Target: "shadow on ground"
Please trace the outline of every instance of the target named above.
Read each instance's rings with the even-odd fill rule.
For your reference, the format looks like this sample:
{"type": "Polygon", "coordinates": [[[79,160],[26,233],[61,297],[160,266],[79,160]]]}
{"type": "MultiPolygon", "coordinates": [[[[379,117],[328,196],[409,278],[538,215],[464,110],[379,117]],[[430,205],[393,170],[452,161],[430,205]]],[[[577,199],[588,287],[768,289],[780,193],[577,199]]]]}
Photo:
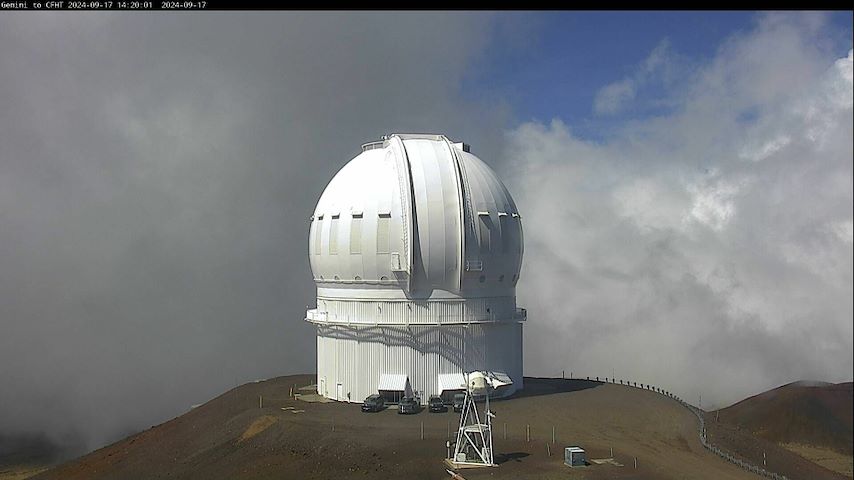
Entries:
{"type": "Polygon", "coordinates": [[[496,464],[502,464],[509,461],[520,462],[524,458],[530,456],[530,453],[520,452],[514,452],[510,453],[495,454],[494,460],[496,464]]]}
{"type": "Polygon", "coordinates": [[[555,378],[524,377],[524,389],[516,392],[506,399],[511,399],[538,396],[578,391],[594,388],[603,385],[604,382],[592,380],[555,378]]]}

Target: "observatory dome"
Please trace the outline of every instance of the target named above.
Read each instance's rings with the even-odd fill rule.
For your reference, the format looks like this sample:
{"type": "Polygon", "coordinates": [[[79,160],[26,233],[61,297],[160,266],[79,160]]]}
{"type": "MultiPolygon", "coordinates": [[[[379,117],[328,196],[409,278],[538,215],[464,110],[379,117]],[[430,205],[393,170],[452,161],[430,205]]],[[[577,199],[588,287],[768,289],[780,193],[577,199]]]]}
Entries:
{"type": "Polygon", "coordinates": [[[520,271],[523,249],[521,219],[508,190],[494,172],[462,143],[453,143],[442,135],[394,135],[362,146],[363,151],[343,167],[330,182],[321,196],[313,214],[309,238],[310,264],[320,295],[391,298],[489,297],[513,295],[520,271]]]}
{"type": "Polygon", "coordinates": [[[317,393],[338,401],[359,401],[377,392],[393,403],[406,396],[416,396],[425,404],[431,395],[440,395],[448,401],[465,388],[465,373],[482,370],[505,380],[504,395],[523,387],[522,328],[528,314],[516,305],[515,287],[519,279],[523,250],[521,218],[506,187],[488,166],[469,151],[468,145],[451,142],[443,135],[395,134],[362,146],[362,151],[336,174],[321,195],[312,216],[308,242],[310,263],[317,289],[317,307],[307,309],[305,320],[317,328],[317,393]]]}

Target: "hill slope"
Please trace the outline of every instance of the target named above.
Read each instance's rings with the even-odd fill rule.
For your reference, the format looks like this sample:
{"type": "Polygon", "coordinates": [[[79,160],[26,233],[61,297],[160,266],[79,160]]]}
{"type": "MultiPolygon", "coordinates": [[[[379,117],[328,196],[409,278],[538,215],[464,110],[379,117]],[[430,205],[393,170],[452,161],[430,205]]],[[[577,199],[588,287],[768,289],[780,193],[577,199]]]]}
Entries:
{"type": "MultiPolygon", "coordinates": [[[[290,386],[313,383],[313,376],[292,376],[243,385],[172,420],[38,475],[38,479],[215,478],[398,478],[448,479],[442,460],[446,453],[445,442],[460,418],[454,413],[399,415],[392,409],[374,414],[361,414],[358,405],[331,403],[308,403],[288,397],[290,386]],[[259,406],[259,396],[263,396],[263,408],[259,406]]],[[[617,385],[575,380],[526,379],[525,396],[493,402],[496,454],[500,467],[463,471],[466,479],[489,478],[547,479],[551,478],[714,479],[758,479],[704,450],[698,441],[695,416],[674,401],[649,391],[617,385]],[[579,445],[587,450],[589,458],[609,458],[611,448],[616,464],[596,465],[572,470],[562,464],[562,446],[579,445]],[[554,426],[556,443],[550,443],[554,426]],[[532,440],[525,437],[529,425],[532,440]]]]}
{"type": "Polygon", "coordinates": [[[795,382],[748,398],[726,408],[705,414],[709,439],[720,447],[731,452],[738,452],[739,456],[759,465],[766,461],[769,468],[792,478],[837,478],[854,477],[854,457],[852,453],[852,383],[795,382]]]}
{"type": "Polygon", "coordinates": [[[828,448],[843,454],[850,455],[854,452],[854,421],[852,421],[852,405],[854,405],[854,393],[851,382],[838,384],[811,382],[794,382],[746,399],[720,411],[720,421],[739,426],[764,439],[777,443],[796,443],[828,448]]]}

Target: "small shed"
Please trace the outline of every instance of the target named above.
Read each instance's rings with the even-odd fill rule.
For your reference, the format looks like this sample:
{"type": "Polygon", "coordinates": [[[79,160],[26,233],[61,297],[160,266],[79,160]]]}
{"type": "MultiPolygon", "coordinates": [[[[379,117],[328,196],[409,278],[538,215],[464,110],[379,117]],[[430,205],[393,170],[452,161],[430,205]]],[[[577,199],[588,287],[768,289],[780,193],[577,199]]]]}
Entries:
{"type": "Polygon", "coordinates": [[[581,466],[585,466],[587,462],[585,451],[581,448],[576,446],[565,447],[565,465],[572,467],[581,466]]]}
{"type": "Polygon", "coordinates": [[[448,374],[438,374],[438,381],[440,396],[445,403],[451,403],[455,394],[465,392],[466,385],[465,376],[461,373],[452,373],[448,374]]]}
{"type": "Polygon", "coordinates": [[[413,391],[408,376],[404,374],[381,374],[377,390],[387,403],[398,403],[404,397],[409,397],[413,396],[413,391]]]}

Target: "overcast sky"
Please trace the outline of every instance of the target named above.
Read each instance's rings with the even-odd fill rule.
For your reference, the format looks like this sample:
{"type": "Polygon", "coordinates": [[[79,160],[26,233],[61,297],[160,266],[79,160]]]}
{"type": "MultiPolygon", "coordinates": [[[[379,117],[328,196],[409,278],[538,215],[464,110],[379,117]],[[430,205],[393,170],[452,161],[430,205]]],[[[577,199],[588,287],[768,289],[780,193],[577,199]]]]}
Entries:
{"type": "Polygon", "coordinates": [[[704,406],[720,406],[795,379],[850,381],[852,376],[852,56],[850,12],[842,14],[487,14],[320,14],[287,12],[178,14],[0,14],[0,366],[0,433],[46,432],[58,441],[98,446],[181,413],[241,382],[315,370],[314,331],[302,319],[315,294],[307,259],[308,218],[327,181],[368,141],[390,132],[438,132],[466,142],[504,178],[522,214],[526,245],[517,301],[529,311],[525,334],[526,375],[610,375],[658,384],[692,400],[702,393],[704,406]]]}

